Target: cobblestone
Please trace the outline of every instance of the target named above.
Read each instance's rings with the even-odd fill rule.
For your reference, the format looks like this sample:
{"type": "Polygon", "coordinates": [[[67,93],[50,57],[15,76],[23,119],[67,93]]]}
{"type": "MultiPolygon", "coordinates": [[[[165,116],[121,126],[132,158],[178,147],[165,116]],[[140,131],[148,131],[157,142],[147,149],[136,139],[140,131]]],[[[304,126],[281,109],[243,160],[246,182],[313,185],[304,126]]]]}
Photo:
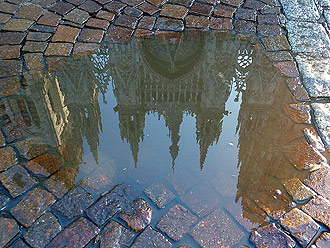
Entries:
{"type": "Polygon", "coordinates": [[[122,43],[128,43],[133,33],[133,30],[127,28],[114,26],[115,25],[111,25],[106,34],[104,40],[105,42],[122,43]]]}
{"type": "Polygon", "coordinates": [[[22,70],[22,64],[20,61],[14,60],[0,60],[0,78],[3,77],[5,77],[16,76],[20,74],[22,70]]]}
{"type": "Polygon", "coordinates": [[[316,241],[314,245],[315,246],[310,246],[313,248],[325,248],[329,247],[330,243],[330,233],[326,232],[324,232],[316,241]]]}
{"type": "Polygon", "coordinates": [[[15,143],[15,146],[19,152],[21,156],[29,160],[30,160],[46,152],[49,148],[49,146],[41,141],[40,139],[34,138],[29,138],[31,139],[26,139],[22,141],[15,143]]]}
{"type": "Polygon", "coordinates": [[[31,41],[27,41],[24,46],[22,50],[24,52],[28,52],[35,53],[40,52],[40,53],[44,52],[47,46],[47,43],[45,42],[39,42],[31,41]]]}
{"type": "Polygon", "coordinates": [[[1,210],[5,209],[10,199],[8,196],[1,192],[0,193],[0,210],[1,210]]]}
{"type": "Polygon", "coordinates": [[[106,20],[94,18],[91,18],[87,21],[86,26],[89,27],[105,30],[108,28],[109,24],[110,23],[106,20]]]}
{"type": "Polygon", "coordinates": [[[305,183],[315,191],[322,196],[328,199],[330,199],[330,183],[329,185],[330,179],[330,167],[328,166],[324,166],[319,169],[311,173],[308,178],[304,180],[305,183]]]}
{"type": "Polygon", "coordinates": [[[15,220],[7,218],[0,217],[0,247],[4,247],[18,234],[20,230],[19,227],[15,221],[15,220]]]}
{"type": "Polygon", "coordinates": [[[313,127],[306,127],[308,128],[304,128],[303,131],[308,141],[312,146],[318,150],[318,151],[323,152],[325,151],[325,149],[324,145],[315,128],[313,127]]]}
{"type": "Polygon", "coordinates": [[[53,37],[52,40],[54,42],[65,42],[74,43],[80,31],[80,29],[64,25],[59,25],[56,32],[53,37]]]}
{"type": "Polygon", "coordinates": [[[14,243],[7,248],[29,248],[29,246],[25,243],[24,242],[22,239],[18,239],[14,242],[12,242],[14,243]]]}
{"type": "MultiPolygon", "coordinates": [[[[20,83],[18,77],[11,77],[9,78],[1,79],[0,86],[0,97],[6,97],[12,95],[14,95],[18,93],[20,88],[20,83]]],[[[0,163],[0,172],[1,170],[1,161],[0,163]]],[[[3,141],[1,145],[3,145],[4,142],[3,141]]],[[[1,155],[1,151],[0,149],[0,153],[1,155]]]]}
{"type": "Polygon", "coordinates": [[[188,11],[191,13],[199,15],[210,16],[211,13],[213,9],[213,6],[206,4],[205,4],[198,2],[194,2],[190,10],[188,11]]]}
{"type": "Polygon", "coordinates": [[[280,0],[287,18],[290,20],[306,21],[307,22],[315,21],[316,22],[320,17],[314,1],[310,0],[303,1],[293,0],[280,0]]]}
{"type": "Polygon", "coordinates": [[[58,198],[62,198],[65,193],[72,188],[75,184],[74,178],[75,172],[76,171],[72,168],[68,167],[62,169],[51,177],[45,182],[45,187],[50,191],[58,198]]]}
{"type": "Polygon", "coordinates": [[[329,229],[330,225],[330,202],[321,196],[316,196],[311,200],[307,203],[308,204],[302,206],[301,209],[307,214],[317,221],[326,225],[329,229]]]}
{"type": "Polygon", "coordinates": [[[183,6],[179,5],[165,4],[162,8],[160,14],[161,16],[170,17],[168,18],[184,19],[184,18],[188,12],[188,9],[183,6]]]}
{"type": "Polygon", "coordinates": [[[250,21],[256,21],[257,19],[257,11],[253,9],[249,9],[239,8],[236,12],[235,16],[239,19],[250,21]]]}
{"type": "Polygon", "coordinates": [[[58,25],[61,18],[61,16],[50,12],[45,12],[42,17],[37,21],[38,24],[43,25],[52,26],[56,27],[58,25]]]}
{"type": "Polygon", "coordinates": [[[262,41],[267,51],[275,51],[286,50],[290,50],[290,45],[286,37],[287,36],[281,35],[277,36],[275,36],[262,38],[262,41]]]}
{"type": "Polygon", "coordinates": [[[74,9],[66,15],[65,14],[64,19],[78,24],[82,24],[88,20],[89,19],[89,15],[88,12],[78,9],[74,9]]]}
{"type": "MultiPolygon", "coordinates": [[[[209,18],[201,16],[189,15],[185,18],[186,23],[186,27],[201,28],[207,28],[209,26],[210,22],[209,18]]],[[[211,18],[211,22],[212,24],[212,19],[216,19],[215,18],[211,18]]],[[[213,26],[216,26],[216,24],[213,24],[213,26]]],[[[214,20],[213,23],[216,23],[214,20]]]]}
{"type": "Polygon", "coordinates": [[[138,22],[138,17],[131,16],[125,15],[121,15],[116,19],[115,23],[116,25],[125,27],[133,29],[135,28],[138,22]]]}
{"type": "Polygon", "coordinates": [[[1,159],[0,162],[0,171],[3,171],[14,165],[16,162],[16,154],[13,148],[9,146],[8,147],[0,148],[0,155],[1,159]]]}
{"type": "Polygon", "coordinates": [[[51,36],[51,33],[34,32],[29,32],[27,38],[25,38],[29,41],[44,41],[48,40],[51,36]]]}
{"type": "Polygon", "coordinates": [[[104,31],[99,29],[97,29],[83,28],[78,38],[78,41],[84,42],[95,43],[100,43],[103,37],[104,33],[104,31]]]}
{"type": "Polygon", "coordinates": [[[168,31],[183,31],[184,29],[184,24],[182,20],[172,19],[171,18],[159,17],[156,22],[155,27],[156,29],[168,31]]]}
{"type": "Polygon", "coordinates": [[[300,79],[298,78],[291,78],[287,80],[287,82],[288,86],[294,97],[299,101],[310,101],[310,98],[306,90],[300,81],[300,79]]]}
{"type": "Polygon", "coordinates": [[[311,117],[310,113],[311,109],[309,105],[299,103],[297,104],[290,104],[283,107],[284,113],[297,123],[300,123],[311,124],[311,117]]]}
{"type": "Polygon", "coordinates": [[[21,43],[26,35],[25,33],[17,32],[3,32],[1,33],[0,34],[0,45],[4,45],[11,44],[9,45],[21,44],[21,43]]]}
{"type": "Polygon", "coordinates": [[[20,50],[21,46],[17,45],[6,45],[4,46],[0,46],[0,58],[3,59],[18,59],[20,56],[20,50]]]}
{"type": "Polygon", "coordinates": [[[158,183],[152,185],[146,189],[144,191],[145,194],[156,204],[158,208],[163,208],[170,202],[175,198],[175,195],[168,189],[163,185],[158,183]]]}
{"type": "Polygon", "coordinates": [[[71,53],[73,46],[73,44],[69,43],[49,43],[49,44],[45,52],[45,56],[69,56],[71,53]]]}
{"type": "Polygon", "coordinates": [[[305,201],[311,198],[316,195],[311,189],[307,187],[297,178],[292,178],[287,180],[283,183],[283,184],[286,189],[288,192],[292,197],[294,201],[305,201]]]}
{"type": "Polygon", "coordinates": [[[2,30],[9,31],[14,31],[23,32],[29,29],[33,22],[32,20],[20,19],[15,19],[11,18],[3,27],[2,30]]]}
{"type": "Polygon", "coordinates": [[[15,16],[19,18],[32,20],[35,21],[40,17],[43,11],[43,7],[42,9],[40,6],[32,4],[26,4],[28,5],[23,5],[15,14],[15,16]]]}
{"type": "Polygon", "coordinates": [[[55,155],[51,154],[47,154],[40,156],[30,161],[26,164],[26,167],[35,174],[43,175],[47,177],[54,173],[64,164],[64,160],[62,156],[55,155]]]}
{"type": "Polygon", "coordinates": [[[210,28],[212,29],[227,30],[231,30],[235,27],[233,27],[231,19],[227,18],[216,18],[212,17],[210,20],[210,28]]]}
{"type": "Polygon", "coordinates": [[[314,113],[314,117],[316,124],[316,126],[320,134],[323,141],[324,141],[327,148],[330,151],[330,103],[313,103],[312,106],[314,113]]]}
{"type": "Polygon", "coordinates": [[[131,248],[139,248],[152,247],[171,248],[172,246],[171,242],[165,238],[162,234],[156,231],[149,226],[136,238],[136,239],[131,248]]]}

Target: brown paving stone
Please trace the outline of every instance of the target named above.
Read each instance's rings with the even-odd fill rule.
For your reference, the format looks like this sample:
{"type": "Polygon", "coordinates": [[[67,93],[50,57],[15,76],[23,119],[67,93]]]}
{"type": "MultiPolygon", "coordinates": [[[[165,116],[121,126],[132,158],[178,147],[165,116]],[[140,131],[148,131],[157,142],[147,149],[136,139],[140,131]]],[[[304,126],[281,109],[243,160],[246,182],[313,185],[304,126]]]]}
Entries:
{"type": "Polygon", "coordinates": [[[109,24],[110,23],[106,20],[94,18],[90,18],[85,25],[88,27],[89,27],[105,30],[108,28],[109,24]]]}
{"type": "Polygon", "coordinates": [[[0,45],[5,45],[9,44],[12,45],[17,44],[21,44],[21,43],[26,35],[25,33],[17,32],[4,32],[0,33],[0,45]]]}
{"type": "Polygon", "coordinates": [[[236,20],[234,23],[234,27],[236,31],[246,33],[255,33],[256,31],[256,27],[254,23],[254,22],[242,20],[236,20]]]}
{"type": "Polygon", "coordinates": [[[71,10],[75,8],[75,6],[69,3],[64,2],[60,1],[57,2],[48,9],[49,10],[53,11],[61,15],[63,15],[67,13],[71,10]]]}
{"type": "Polygon", "coordinates": [[[245,1],[243,0],[221,0],[221,2],[232,6],[238,7],[245,1]]]}
{"type": "Polygon", "coordinates": [[[284,113],[297,123],[300,123],[311,124],[311,114],[310,116],[311,109],[310,105],[308,105],[301,103],[298,103],[294,104],[289,104],[284,106],[283,109],[284,113]]]}
{"type": "MultiPolygon", "coordinates": [[[[39,5],[44,8],[46,8],[50,6],[56,2],[57,1],[59,0],[32,0],[31,2],[39,5]]],[[[19,1],[21,0],[17,0],[19,1]]]]}
{"type": "Polygon", "coordinates": [[[13,244],[8,247],[9,248],[29,248],[29,246],[25,243],[24,242],[22,239],[17,239],[16,241],[12,243],[13,244]]]}
{"type": "Polygon", "coordinates": [[[47,46],[47,42],[39,42],[31,41],[27,41],[24,46],[22,50],[24,52],[29,52],[33,53],[42,52],[40,53],[44,52],[47,46]]]}
{"type": "Polygon", "coordinates": [[[138,232],[142,230],[146,227],[151,223],[152,214],[152,210],[149,205],[145,200],[141,198],[137,198],[124,210],[119,213],[118,217],[126,223],[133,231],[138,232]]]}
{"type": "Polygon", "coordinates": [[[74,57],[86,54],[94,53],[100,48],[100,44],[96,43],[83,43],[77,42],[76,44],[75,42],[73,54],[74,57]]]}
{"type": "Polygon", "coordinates": [[[326,225],[329,229],[330,225],[330,202],[326,199],[321,196],[316,196],[306,204],[301,207],[302,210],[307,214],[317,221],[326,225]]]}
{"type": "Polygon", "coordinates": [[[112,25],[108,30],[104,39],[105,42],[122,43],[128,43],[133,33],[133,30],[127,28],[115,26],[112,25]]]}
{"type": "Polygon", "coordinates": [[[127,5],[119,1],[115,0],[116,1],[113,1],[105,5],[104,8],[109,11],[114,13],[119,14],[127,5]]]}
{"type": "Polygon", "coordinates": [[[106,20],[110,22],[114,20],[113,19],[115,18],[115,13],[110,12],[102,10],[100,10],[96,15],[97,18],[106,20]]]}
{"type": "Polygon", "coordinates": [[[122,2],[128,5],[129,6],[134,7],[142,3],[143,2],[145,1],[143,0],[123,0],[120,2],[122,2]]]}
{"type": "Polygon", "coordinates": [[[253,9],[260,10],[266,6],[266,4],[260,1],[256,0],[246,0],[243,6],[245,8],[249,8],[253,9]]]}
{"type": "Polygon", "coordinates": [[[79,186],[72,189],[62,198],[53,205],[53,209],[57,210],[59,212],[63,215],[70,219],[77,216],[81,215],[84,211],[87,208],[92,204],[94,200],[92,196],[85,190],[81,187],[79,186]]]}
{"type": "Polygon", "coordinates": [[[16,150],[17,149],[19,152],[20,156],[30,160],[44,153],[49,149],[49,145],[45,144],[40,140],[36,138],[31,138],[15,143],[16,150]]]}
{"type": "Polygon", "coordinates": [[[52,154],[45,154],[43,155],[38,157],[34,159],[29,161],[26,165],[27,168],[35,174],[47,176],[47,177],[54,173],[55,172],[64,164],[64,160],[62,156],[60,156],[52,154]]]}
{"type": "Polygon", "coordinates": [[[128,245],[132,239],[133,239],[134,235],[131,231],[127,229],[123,226],[117,222],[111,220],[104,228],[101,232],[99,236],[100,242],[100,248],[117,247],[123,247],[128,246],[128,245]]]}
{"type": "Polygon", "coordinates": [[[309,101],[310,99],[310,98],[306,90],[300,81],[301,80],[297,77],[298,78],[289,78],[287,81],[288,86],[290,90],[296,99],[300,101],[309,101]]]}
{"type": "Polygon", "coordinates": [[[0,176],[0,180],[1,184],[5,187],[13,198],[15,198],[19,196],[27,191],[33,187],[37,182],[34,178],[32,178],[22,166],[18,165],[12,167],[6,171],[1,173],[0,176]]]}
{"type": "Polygon", "coordinates": [[[9,31],[14,31],[23,32],[29,29],[33,23],[33,21],[32,20],[20,19],[14,19],[12,18],[6,23],[2,29],[2,30],[9,31]]]}
{"type": "Polygon", "coordinates": [[[140,20],[139,25],[138,23],[138,28],[152,30],[154,26],[156,19],[155,17],[145,16],[143,16],[140,20]]]}
{"type": "Polygon", "coordinates": [[[100,43],[102,40],[104,33],[104,31],[99,29],[97,29],[83,28],[78,38],[78,41],[84,42],[95,43],[100,43]]]}
{"type": "Polygon", "coordinates": [[[9,119],[3,127],[3,131],[6,136],[7,136],[6,139],[8,143],[10,143],[18,140],[26,138],[28,136],[32,135],[36,130],[34,126],[32,125],[31,120],[30,118],[24,115],[15,115],[13,118],[9,119]]]}
{"type": "Polygon", "coordinates": [[[294,208],[286,214],[280,219],[280,223],[286,230],[290,232],[292,236],[296,238],[296,239],[303,247],[307,247],[307,246],[311,241],[316,234],[317,234],[320,227],[312,218],[300,210],[296,208],[294,208]]]}
{"type": "MultiPolygon", "coordinates": [[[[1,131],[0,134],[0,147],[4,145],[5,143],[5,139],[1,131]]],[[[0,91],[1,91],[1,90],[0,89],[0,91]]]]}
{"type": "Polygon", "coordinates": [[[21,61],[13,60],[0,60],[0,78],[2,77],[6,77],[15,76],[20,74],[22,70],[22,65],[21,61]]]}
{"type": "Polygon", "coordinates": [[[110,191],[102,197],[94,204],[85,211],[87,215],[93,222],[99,226],[103,225],[104,223],[114,215],[126,207],[127,207],[134,194],[133,190],[131,186],[127,184],[121,184],[116,186],[110,191]]]}
{"type": "Polygon", "coordinates": [[[296,62],[294,61],[280,61],[282,62],[277,62],[273,63],[273,66],[274,70],[278,72],[284,76],[290,77],[292,78],[299,77],[299,73],[296,62]]]}
{"type": "Polygon", "coordinates": [[[323,161],[324,159],[322,155],[313,147],[308,144],[306,140],[299,142],[292,145],[288,146],[284,149],[284,153],[287,158],[296,168],[300,170],[307,169],[313,165],[313,164],[317,164],[323,161]]]}
{"type": "Polygon", "coordinates": [[[138,38],[151,38],[154,34],[154,32],[146,29],[136,29],[134,33],[134,36],[138,38]]]}
{"type": "Polygon", "coordinates": [[[250,238],[251,243],[257,248],[262,248],[266,247],[271,248],[293,248],[296,246],[296,242],[288,235],[284,232],[278,228],[276,227],[274,223],[273,223],[266,226],[262,227],[257,230],[252,232],[250,238]]]}
{"type": "Polygon", "coordinates": [[[258,15],[258,23],[261,24],[280,25],[278,24],[280,24],[278,15],[274,14],[270,14],[266,15],[258,15]]]}
{"type": "Polygon", "coordinates": [[[170,202],[175,198],[175,195],[168,189],[162,184],[157,183],[152,185],[151,186],[144,190],[144,193],[156,204],[158,208],[163,208],[170,202]]]}
{"type": "Polygon", "coordinates": [[[20,88],[20,84],[19,79],[18,77],[12,77],[8,78],[2,79],[0,81],[0,97],[4,97],[17,94],[20,88]]]}
{"type": "Polygon", "coordinates": [[[323,143],[315,128],[313,127],[306,127],[308,128],[304,128],[303,131],[309,143],[314,147],[321,152],[324,152],[325,150],[324,144],[323,143]]]}
{"type": "Polygon", "coordinates": [[[89,18],[90,17],[89,13],[83,10],[78,9],[76,8],[68,13],[68,14],[64,16],[64,19],[78,24],[82,24],[86,22],[89,18]]]}
{"type": "Polygon", "coordinates": [[[20,50],[21,46],[19,45],[3,45],[5,46],[0,46],[0,59],[18,59],[20,56],[20,50]]]}
{"type": "MultiPolygon", "coordinates": [[[[167,0],[148,0],[148,2],[154,5],[159,7],[159,6],[163,5],[166,1],[167,0]]],[[[179,4],[178,2],[182,1],[180,2],[191,2],[194,0],[177,0],[177,2],[179,5],[180,3],[179,4]]],[[[173,0],[169,2],[174,3],[175,3],[173,0]]],[[[183,5],[182,3],[181,5],[183,5]]]]}
{"type": "Polygon", "coordinates": [[[210,25],[210,21],[208,17],[202,16],[188,15],[185,19],[186,23],[186,27],[199,28],[206,28],[210,25]]]}
{"type": "Polygon", "coordinates": [[[70,56],[71,50],[72,52],[73,44],[69,43],[49,43],[49,44],[45,52],[45,55],[48,56],[70,56]]]}
{"type": "Polygon", "coordinates": [[[162,17],[159,17],[156,22],[155,27],[156,29],[168,31],[183,31],[184,29],[184,24],[182,20],[175,19],[162,17]]]}
{"type": "Polygon", "coordinates": [[[33,222],[41,216],[48,208],[51,205],[55,202],[54,196],[48,192],[39,188],[36,188],[31,191],[14,207],[9,211],[15,218],[20,223],[24,226],[27,227],[31,226],[33,222]]]}
{"type": "Polygon", "coordinates": [[[47,247],[50,248],[66,247],[75,248],[80,248],[84,247],[98,234],[99,230],[94,224],[85,218],[81,217],[72,223],[56,236],[47,247]]]}
{"type": "MultiPolygon", "coordinates": [[[[289,61],[293,60],[293,58],[289,51],[276,51],[274,52],[266,52],[266,56],[272,61],[289,61]]],[[[297,79],[288,79],[288,81],[299,80],[299,78],[295,78],[297,79]]]]}
{"type": "Polygon", "coordinates": [[[288,192],[292,197],[294,201],[305,201],[315,196],[315,194],[311,189],[307,187],[297,178],[290,178],[283,183],[284,186],[288,192]]]}
{"type": "Polygon", "coordinates": [[[7,218],[0,217],[0,247],[5,247],[20,231],[19,227],[16,222],[15,220],[7,218]]]}
{"type": "Polygon", "coordinates": [[[68,64],[68,58],[66,57],[60,57],[56,56],[58,57],[51,57],[47,58],[47,64],[49,73],[50,72],[55,70],[62,69],[68,64]]]}
{"type": "Polygon", "coordinates": [[[189,13],[191,13],[199,15],[210,16],[211,13],[213,9],[213,6],[210,5],[197,2],[194,2],[190,10],[189,9],[189,13]]]}
{"type": "Polygon", "coordinates": [[[122,14],[123,15],[121,15],[116,19],[115,24],[116,25],[125,27],[134,29],[136,26],[138,22],[138,17],[135,17],[122,14]]]}
{"type": "Polygon", "coordinates": [[[87,0],[68,0],[66,1],[76,6],[78,6],[85,2],[87,0]]]}
{"type": "Polygon", "coordinates": [[[9,14],[0,13],[0,24],[6,23],[11,17],[11,15],[9,14]]]}
{"type": "Polygon", "coordinates": [[[53,42],[65,42],[74,43],[80,32],[80,29],[64,25],[60,25],[57,30],[52,39],[53,42]]]}
{"type": "Polygon", "coordinates": [[[36,24],[38,25],[34,25],[30,28],[30,32],[31,30],[33,31],[42,32],[55,33],[57,28],[55,27],[43,25],[36,24]]]}
{"type": "Polygon", "coordinates": [[[317,170],[312,172],[307,179],[304,180],[305,183],[315,191],[322,196],[330,200],[330,167],[328,166],[324,166],[317,170]]]}
{"type": "Polygon", "coordinates": [[[9,2],[0,2],[0,12],[8,13],[10,14],[14,14],[19,7],[18,5],[7,3],[9,2]]]}
{"type": "Polygon", "coordinates": [[[236,17],[239,19],[249,21],[256,21],[257,15],[257,11],[252,9],[248,9],[241,8],[237,9],[237,10],[235,14],[235,18],[236,17]]]}
{"type": "Polygon", "coordinates": [[[33,247],[43,248],[44,247],[62,230],[61,226],[56,216],[54,216],[51,212],[47,212],[37,219],[28,230],[24,234],[24,239],[27,243],[33,247]]]}
{"type": "Polygon", "coordinates": [[[232,20],[228,18],[217,18],[211,17],[210,23],[210,27],[211,29],[228,30],[232,30],[234,28],[232,22],[232,20]]]}
{"type": "Polygon", "coordinates": [[[171,248],[172,246],[171,242],[164,237],[161,233],[156,231],[149,226],[136,238],[136,239],[131,248],[139,248],[152,247],[171,248]]]}
{"type": "Polygon", "coordinates": [[[236,10],[236,8],[225,5],[219,4],[221,5],[217,5],[213,14],[214,16],[223,17],[232,18],[234,13],[236,10]]]}
{"type": "Polygon", "coordinates": [[[21,7],[18,12],[15,13],[15,16],[19,18],[27,19],[35,21],[40,17],[43,11],[43,7],[42,9],[40,6],[32,4],[28,4],[21,7]]]}
{"type": "Polygon", "coordinates": [[[266,50],[269,51],[289,50],[291,49],[290,45],[285,35],[280,35],[278,36],[268,37],[262,38],[262,42],[265,47],[266,50]]]}
{"type": "Polygon", "coordinates": [[[162,232],[166,234],[172,239],[176,241],[180,240],[181,238],[187,234],[191,226],[197,221],[197,217],[191,213],[181,205],[175,205],[165,214],[157,224],[157,228],[161,230],[162,232]]]}
{"type": "Polygon", "coordinates": [[[183,6],[179,5],[168,4],[164,4],[161,10],[160,15],[163,16],[171,18],[181,19],[185,19],[184,18],[188,12],[188,9],[183,6]]]}
{"type": "Polygon", "coordinates": [[[30,31],[28,34],[27,38],[25,38],[29,41],[45,41],[49,39],[52,34],[51,33],[35,32],[30,31]]]}
{"type": "Polygon", "coordinates": [[[79,6],[79,8],[84,10],[90,13],[95,13],[101,9],[102,7],[98,4],[95,2],[91,0],[88,0],[86,1],[82,4],[79,6]]]}
{"type": "Polygon", "coordinates": [[[43,59],[43,54],[41,53],[26,53],[28,54],[24,54],[24,58],[26,65],[29,70],[33,70],[35,69],[42,68],[44,66],[43,59]]]}
{"type": "Polygon", "coordinates": [[[218,194],[207,184],[200,184],[187,191],[181,198],[181,200],[195,213],[199,216],[202,217],[210,213],[215,207],[218,203],[218,198],[214,196],[218,194]]]}
{"type": "Polygon", "coordinates": [[[75,184],[74,180],[76,175],[76,171],[71,167],[67,167],[62,169],[47,180],[46,179],[45,185],[46,189],[53,193],[57,198],[62,198],[66,192],[67,193],[75,184]]]}
{"type": "Polygon", "coordinates": [[[326,248],[330,247],[330,233],[328,232],[323,232],[321,236],[318,238],[314,244],[315,245],[310,247],[314,248],[326,248]]]}
{"type": "Polygon", "coordinates": [[[129,16],[138,17],[139,17],[144,14],[143,13],[141,10],[140,10],[129,6],[125,8],[123,12],[125,14],[129,16]]]}
{"type": "Polygon", "coordinates": [[[153,15],[159,11],[160,11],[160,8],[157,7],[147,2],[145,2],[138,6],[139,10],[140,10],[149,15],[153,15]]]}
{"type": "Polygon", "coordinates": [[[258,25],[257,28],[257,32],[262,36],[274,36],[281,35],[282,31],[281,27],[278,25],[258,25]]]}
{"type": "Polygon", "coordinates": [[[244,235],[242,231],[237,227],[227,214],[226,214],[220,209],[215,210],[215,211],[200,222],[190,231],[190,233],[194,239],[200,246],[204,248],[229,247],[234,247],[242,239],[244,235]],[[227,234],[230,233],[230,235],[227,234]]]}
{"type": "Polygon", "coordinates": [[[52,26],[56,26],[58,25],[61,18],[61,16],[53,13],[51,12],[45,12],[42,17],[37,21],[38,24],[43,25],[52,26]]]}
{"type": "MultiPolygon", "coordinates": [[[[171,3],[182,5],[186,7],[191,7],[194,1],[195,0],[169,0],[170,4],[171,3]]],[[[150,2],[154,4],[152,1],[148,1],[150,2]]]]}

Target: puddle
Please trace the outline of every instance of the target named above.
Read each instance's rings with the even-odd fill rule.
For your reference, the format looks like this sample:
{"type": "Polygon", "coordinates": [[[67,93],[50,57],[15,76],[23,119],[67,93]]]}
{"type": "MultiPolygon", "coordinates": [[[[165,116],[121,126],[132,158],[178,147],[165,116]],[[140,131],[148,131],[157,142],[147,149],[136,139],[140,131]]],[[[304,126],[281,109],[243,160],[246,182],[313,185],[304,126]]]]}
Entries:
{"type": "MultiPolygon", "coordinates": [[[[65,169],[56,173],[52,178],[70,187],[74,184],[82,186],[96,198],[119,183],[127,182],[132,184],[153,209],[152,227],[156,228],[156,224],[169,208],[179,203],[196,215],[198,222],[218,208],[222,209],[236,228],[224,231],[240,233],[240,237],[231,244],[233,248],[248,243],[249,231],[268,220],[275,220],[295,205],[282,184],[290,178],[305,179],[307,172],[297,170],[284,155],[285,147],[304,137],[302,129],[310,125],[294,123],[283,111],[283,107],[295,101],[287,86],[286,79],[273,70],[272,64],[260,49],[258,44],[243,36],[232,36],[228,33],[203,32],[181,35],[160,36],[153,39],[135,40],[126,45],[112,44],[102,48],[94,54],[80,56],[69,60],[64,66],[50,72],[46,71],[25,79],[26,88],[18,95],[4,100],[9,120],[19,112],[27,127],[18,139],[36,136],[56,149],[65,159],[65,169]],[[160,210],[142,191],[156,183],[161,184],[174,194],[173,199],[159,198],[157,202],[166,206],[160,210]]],[[[189,234],[172,244],[185,244],[198,247],[196,242],[189,234]]],[[[69,223],[65,217],[58,213],[62,223],[69,223]]],[[[40,177],[41,185],[47,185],[44,178],[40,177]]]]}

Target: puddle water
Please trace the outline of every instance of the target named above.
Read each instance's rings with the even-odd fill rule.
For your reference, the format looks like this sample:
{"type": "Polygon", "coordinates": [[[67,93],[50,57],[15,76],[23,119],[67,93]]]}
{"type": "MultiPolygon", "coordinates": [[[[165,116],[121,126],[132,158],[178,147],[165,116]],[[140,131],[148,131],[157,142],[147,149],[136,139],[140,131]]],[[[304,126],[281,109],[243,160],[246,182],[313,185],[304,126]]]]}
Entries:
{"type": "MultiPolygon", "coordinates": [[[[179,203],[196,215],[199,221],[220,207],[237,228],[226,231],[241,232],[244,237],[234,241],[232,247],[248,244],[249,231],[270,219],[276,219],[295,204],[282,185],[288,179],[296,177],[304,180],[306,173],[295,169],[285,156],[282,148],[303,137],[302,129],[308,125],[294,123],[282,110],[283,106],[295,101],[287,87],[286,79],[273,70],[272,64],[260,49],[258,43],[253,44],[242,36],[232,36],[227,33],[204,32],[193,34],[162,36],[152,39],[134,40],[127,44],[111,44],[95,53],[71,59],[64,67],[50,72],[46,71],[25,82],[28,86],[21,94],[8,100],[8,106],[17,106],[33,128],[28,130],[31,136],[36,135],[56,148],[65,157],[68,173],[57,174],[56,179],[70,185],[74,183],[82,185],[96,198],[119,183],[130,182],[153,209],[153,219],[151,225],[156,228],[156,224],[169,208],[179,203]],[[174,194],[174,199],[167,203],[165,198],[158,198],[158,204],[167,204],[160,210],[142,191],[155,184],[161,184],[174,194]]],[[[173,244],[186,244],[196,248],[199,246],[189,234],[173,244]]],[[[67,222],[62,215],[62,224],[67,222]]]]}

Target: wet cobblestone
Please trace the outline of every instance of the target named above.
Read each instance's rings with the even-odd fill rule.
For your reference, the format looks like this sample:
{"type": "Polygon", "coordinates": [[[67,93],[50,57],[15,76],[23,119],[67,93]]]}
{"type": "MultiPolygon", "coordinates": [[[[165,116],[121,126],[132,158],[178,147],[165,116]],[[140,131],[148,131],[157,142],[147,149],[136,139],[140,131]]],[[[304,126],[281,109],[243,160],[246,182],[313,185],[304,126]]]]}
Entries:
{"type": "Polygon", "coordinates": [[[0,171],[3,171],[14,165],[16,162],[16,154],[12,147],[3,147],[5,148],[0,148],[0,154],[1,158],[0,163],[0,171]]]}
{"type": "Polygon", "coordinates": [[[320,222],[329,227],[330,227],[330,202],[324,198],[320,196],[316,196],[305,205],[301,207],[302,210],[314,219],[320,222]]]}
{"type": "Polygon", "coordinates": [[[163,208],[176,197],[175,196],[169,189],[167,189],[164,185],[160,184],[154,184],[144,190],[144,193],[156,204],[158,208],[163,208]]]}
{"type": "Polygon", "coordinates": [[[42,175],[48,177],[54,173],[64,164],[64,160],[62,156],[55,155],[51,154],[46,154],[33,159],[26,164],[26,167],[35,174],[42,175]]]}
{"type": "Polygon", "coordinates": [[[9,243],[20,231],[19,227],[15,220],[7,218],[0,217],[0,247],[5,247],[5,245],[9,243]]]}
{"type": "Polygon", "coordinates": [[[330,183],[329,185],[330,179],[330,168],[328,165],[322,167],[318,170],[312,172],[307,179],[304,180],[305,183],[316,192],[322,196],[328,199],[330,199],[330,183]]]}
{"type": "Polygon", "coordinates": [[[330,244],[330,234],[328,232],[324,232],[316,241],[313,247],[312,245],[311,247],[316,248],[325,248],[329,246],[330,244]]]}
{"type": "Polygon", "coordinates": [[[171,242],[165,238],[162,234],[156,231],[149,226],[137,237],[137,238],[131,247],[134,248],[156,247],[165,248],[171,248],[172,246],[171,242]]]}
{"type": "Polygon", "coordinates": [[[284,186],[288,192],[292,197],[294,201],[305,201],[313,197],[315,194],[311,189],[307,187],[297,178],[293,178],[288,180],[283,183],[284,186]]]}

